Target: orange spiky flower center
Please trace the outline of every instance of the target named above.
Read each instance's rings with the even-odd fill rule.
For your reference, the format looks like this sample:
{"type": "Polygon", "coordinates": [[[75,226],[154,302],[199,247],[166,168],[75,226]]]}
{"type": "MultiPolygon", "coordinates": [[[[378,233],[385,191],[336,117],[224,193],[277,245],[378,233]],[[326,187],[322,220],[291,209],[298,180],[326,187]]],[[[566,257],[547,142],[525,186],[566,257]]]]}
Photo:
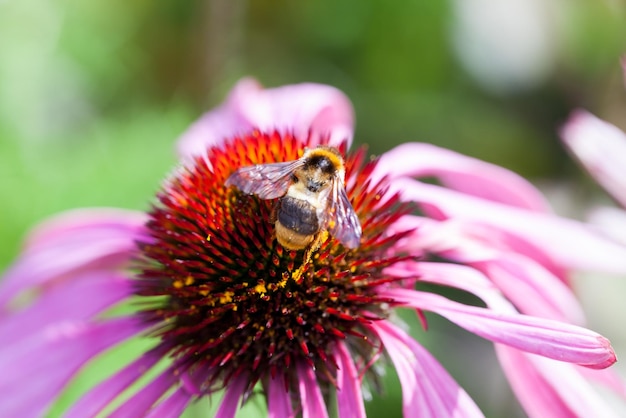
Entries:
{"type": "MultiPolygon", "coordinates": [[[[386,316],[390,301],[377,295],[377,287],[392,280],[383,274],[384,268],[406,257],[388,255],[399,235],[389,235],[386,228],[409,210],[394,196],[385,196],[384,180],[377,184],[370,184],[369,176],[377,162],[365,162],[365,152],[360,150],[346,157],[346,191],[363,227],[362,243],[357,249],[347,250],[331,236],[302,268],[304,251],[287,251],[275,240],[272,216],[276,201],[260,199],[224,185],[226,178],[241,166],[295,160],[301,156],[308,142],[287,134],[255,132],[235,138],[211,149],[177,172],[162,189],[147,225],[153,241],[140,243],[142,254],[136,293],[151,301],[143,311],[145,319],[155,324],[162,345],[187,373],[194,376],[202,392],[208,392],[228,383],[232,377],[244,373],[249,376],[248,391],[258,380],[272,378],[279,369],[286,379],[285,384],[288,389],[296,384],[294,363],[304,361],[314,367],[319,381],[331,385],[336,374],[335,348],[338,341],[344,340],[363,370],[367,367],[379,344],[367,325],[371,321],[386,316]]],[[[339,151],[345,155],[345,144],[339,151]]]]}

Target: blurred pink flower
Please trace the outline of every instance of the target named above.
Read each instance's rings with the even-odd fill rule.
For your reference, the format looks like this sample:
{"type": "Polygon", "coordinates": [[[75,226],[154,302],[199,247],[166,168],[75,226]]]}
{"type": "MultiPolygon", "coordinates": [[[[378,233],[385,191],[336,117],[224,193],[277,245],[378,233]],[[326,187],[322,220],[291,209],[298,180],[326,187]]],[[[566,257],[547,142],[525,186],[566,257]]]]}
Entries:
{"type": "MultiPolygon", "coordinates": [[[[587,170],[590,174],[615,200],[622,208],[626,209],[626,134],[615,126],[598,118],[585,110],[580,109],[573,112],[561,132],[562,140],[568,148],[587,170]]],[[[610,207],[601,207],[593,210],[590,221],[602,228],[605,232],[619,241],[626,243],[626,210],[610,207]]]]}
{"type": "Polygon", "coordinates": [[[40,417],[84,365],[104,351],[133,336],[153,336],[154,347],[92,388],[65,414],[70,417],[92,416],[111,409],[111,404],[129,390],[133,393],[110,412],[114,416],[178,416],[195,399],[225,390],[216,417],[232,417],[259,382],[271,417],[325,417],[334,391],[339,417],[365,417],[361,381],[376,377],[371,365],[384,355],[394,364],[402,385],[404,416],[482,416],[479,408],[430,353],[393,321],[393,310],[406,308],[437,313],[459,326],[494,342],[502,368],[529,416],[609,416],[611,412],[586,382],[592,377],[622,392],[621,382],[605,369],[617,360],[607,339],[580,326],[585,318],[567,283],[568,269],[626,271],[620,247],[577,222],[553,215],[539,192],[519,176],[505,169],[427,144],[405,144],[371,161],[361,149],[346,154],[346,189],[364,230],[359,248],[349,251],[332,238],[324,243],[300,277],[293,276],[303,252],[287,251],[274,241],[270,220],[273,203],[227,189],[223,182],[235,170],[244,165],[296,159],[303,148],[328,143],[345,153],[352,141],[353,113],[349,100],[338,90],[324,85],[304,84],[265,90],[249,79],[239,82],[223,105],[201,117],[181,138],[178,148],[185,165],[167,180],[149,214],[111,209],[81,209],[50,219],[32,232],[22,253],[0,282],[0,336],[5,343],[0,349],[0,416],[40,417]],[[481,298],[485,307],[465,305],[434,293],[414,289],[415,283],[430,283],[461,289],[481,298]],[[130,298],[142,300],[135,313],[110,317],[101,313],[130,298]],[[163,358],[172,359],[168,367],[138,389],[132,385],[163,358]],[[417,180],[425,177],[439,180],[437,185],[417,180]]]}

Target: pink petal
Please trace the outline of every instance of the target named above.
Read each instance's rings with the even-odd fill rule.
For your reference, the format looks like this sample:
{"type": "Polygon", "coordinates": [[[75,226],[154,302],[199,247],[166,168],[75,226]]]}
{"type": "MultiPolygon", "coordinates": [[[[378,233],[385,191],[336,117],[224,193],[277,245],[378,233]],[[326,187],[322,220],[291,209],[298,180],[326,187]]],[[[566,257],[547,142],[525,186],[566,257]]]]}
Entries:
{"type": "Polygon", "coordinates": [[[130,232],[139,235],[143,230],[143,226],[147,220],[146,214],[142,212],[113,208],[80,208],[66,211],[53,216],[42,222],[30,231],[25,244],[26,250],[33,250],[40,246],[44,247],[53,245],[66,236],[71,236],[83,233],[98,234],[101,229],[105,235],[107,230],[119,230],[123,233],[130,232]]]}
{"type": "Polygon", "coordinates": [[[530,418],[543,418],[547,417],[560,418],[574,418],[578,416],[568,406],[561,398],[553,386],[549,384],[533,366],[528,360],[527,356],[521,351],[502,345],[496,344],[496,350],[501,365],[514,392],[516,397],[530,418]]]}
{"type": "Polygon", "coordinates": [[[338,366],[337,379],[337,405],[340,418],[366,418],[365,407],[363,401],[363,395],[361,389],[361,380],[355,365],[347,348],[344,343],[340,342],[337,346],[337,362],[338,366]]]}
{"type": "MultiPolygon", "coordinates": [[[[538,316],[578,323],[584,322],[584,314],[578,300],[570,288],[562,280],[533,259],[514,249],[506,248],[510,240],[506,237],[505,246],[498,242],[499,234],[491,227],[476,225],[454,220],[439,222],[435,221],[425,222],[422,218],[408,217],[403,220],[403,227],[410,230],[411,220],[415,223],[414,232],[399,250],[413,253],[426,251],[457,262],[470,265],[487,275],[523,312],[538,316]]],[[[539,252],[529,252],[543,262],[545,257],[538,256],[539,252]]]]}
{"type": "Polygon", "coordinates": [[[561,131],[561,136],[564,142],[590,173],[622,206],[626,207],[626,134],[613,125],[606,122],[583,110],[578,110],[573,112],[569,119],[561,131]]]}
{"type": "Polygon", "coordinates": [[[502,254],[519,254],[522,258],[530,260],[545,269],[559,281],[563,283],[568,283],[568,270],[559,265],[539,246],[527,241],[518,235],[489,226],[470,223],[456,222],[456,220],[450,220],[443,223],[459,224],[459,232],[480,245],[484,245],[492,248],[502,254]]]}
{"type": "Polygon", "coordinates": [[[191,400],[193,396],[183,388],[180,387],[167,397],[155,407],[148,412],[145,416],[147,418],[179,418],[182,414],[191,400]]]}
{"type": "Polygon", "coordinates": [[[162,396],[173,386],[179,381],[179,377],[175,375],[171,369],[168,369],[152,380],[146,385],[140,389],[131,397],[123,403],[114,411],[108,416],[111,418],[143,417],[162,396]]]}
{"type": "Polygon", "coordinates": [[[78,274],[76,280],[66,283],[62,283],[45,292],[27,308],[15,313],[0,321],[0,340],[10,340],[15,343],[52,323],[75,320],[85,320],[92,317],[132,294],[132,286],[128,278],[111,272],[93,271],[78,274]]]}
{"type": "Polygon", "coordinates": [[[234,418],[237,410],[239,409],[241,397],[245,388],[248,383],[247,377],[243,375],[239,375],[231,380],[227,386],[219,408],[214,417],[215,418],[234,418]]]}
{"type": "Polygon", "coordinates": [[[312,367],[305,363],[299,363],[297,366],[298,377],[299,381],[298,383],[302,408],[302,418],[328,418],[328,414],[323,396],[322,395],[316,380],[315,372],[312,367]]]}
{"type": "Polygon", "coordinates": [[[542,266],[527,258],[513,253],[506,253],[495,259],[470,264],[488,276],[510,301],[514,303],[521,312],[530,315],[578,324],[583,324],[585,320],[584,312],[573,291],[556,277],[546,270],[542,266]]]}
{"type": "MultiPolygon", "coordinates": [[[[524,255],[489,247],[489,242],[481,242],[481,236],[472,237],[466,230],[473,230],[473,226],[454,221],[440,222],[433,222],[428,225],[418,220],[419,230],[415,230],[413,238],[409,241],[410,245],[418,247],[420,252],[426,251],[457,262],[469,265],[485,274],[523,312],[532,315],[578,323],[584,323],[584,314],[576,297],[568,286],[541,265],[524,255]]],[[[419,274],[419,264],[413,267],[412,275],[419,274]]],[[[483,235],[489,235],[487,229],[483,235]]],[[[412,251],[405,246],[404,250],[412,251]]],[[[447,265],[440,267],[445,270],[447,265]]]]}
{"type": "Polygon", "coordinates": [[[408,143],[399,146],[381,156],[373,176],[377,178],[385,176],[392,178],[407,177],[435,177],[448,187],[464,193],[501,203],[540,212],[550,212],[549,205],[541,193],[531,184],[522,177],[510,171],[498,166],[442,148],[427,143],[408,143]]]}
{"type": "Polygon", "coordinates": [[[626,383],[621,375],[620,376],[617,370],[613,368],[600,370],[597,370],[580,367],[578,370],[585,378],[598,383],[607,388],[622,398],[626,398],[626,383]]]}
{"type": "MultiPolygon", "coordinates": [[[[503,345],[496,344],[498,352],[502,351],[501,362],[518,398],[530,415],[538,417],[553,416],[571,416],[570,407],[565,406],[557,390],[542,377],[542,373],[535,369],[534,364],[527,361],[527,355],[520,351],[503,345]]],[[[426,281],[459,288],[479,296],[489,306],[500,312],[514,312],[514,308],[502,296],[498,290],[483,274],[469,267],[445,263],[417,262],[404,262],[387,269],[386,273],[401,277],[414,277],[418,275],[420,281],[426,281]]],[[[596,370],[580,367],[579,371],[584,375],[597,377],[613,390],[621,394],[626,394],[624,383],[614,375],[608,374],[611,370],[596,370]]],[[[591,404],[596,400],[585,401],[591,404]]],[[[581,398],[588,395],[581,393],[581,398]]],[[[560,385],[564,383],[554,383],[560,385]]]]}
{"type": "Polygon", "coordinates": [[[292,418],[296,414],[294,414],[289,393],[285,388],[283,381],[283,376],[280,375],[270,381],[268,385],[268,418],[292,418]]]}
{"type": "Polygon", "coordinates": [[[240,104],[245,102],[247,97],[255,97],[262,88],[255,80],[247,78],[239,81],[234,87],[225,101],[219,106],[203,115],[186,130],[179,139],[177,147],[179,154],[184,157],[190,157],[196,155],[203,155],[207,148],[221,144],[223,140],[247,131],[254,127],[247,119],[240,104]]]}
{"type": "Polygon", "coordinates": [[[589,216],[589,222],[598,227],[598,229],[606,235],[622,245],[626,245],[626,210],[610,207],[602,207],[593,209],[589,216]]]}
{"type": "Polygon", "coordinates": [[[161,346],[157,346],[156,348],[147,352],[136,360],[97,385],[91,389],[78,400],[63,416],[67,418],[78,418],[95,416],[99,413],[113,400],[154,366],[168,351],[161,346]]]}
{"type": "Polygon", "coordinates": [[[13,266],[9,268],[0,284],[0,307],[4,306],[22,291],[50,285],[55,282],[59,282],[84,269],[108,269],[119,268],[137,252],[136,241],[145,237],[142,220],[135,212],[109,211],[82,211],[76,212],[77,220],[70,213],[54,219],[35,231],[27,248],[13,266]]]}
{"type": "Polygon", "coordinates": [[[578,371],[580,368],[574,365],[535,356],[527,355],[536,370],[540,371],[542,376],[559,394],[562,398],[578,416],[596,416],[605,418],[618,417],[615,413],[604,399],[578,371]]]}
{"type": "Polygon", "coordinates": [[[576,366],[569,364],[523,353],[509,347],[496,345],[497,353],[504,370],[520,400],[531,416],[543,417],[550,416],[585,416],[616,417],[615,413],[610,409],[608,405],[595,391],[588,382],[579,372],[576,366]]]}
{"type": "Polygon", "coordinates": [[[483,300],[488,307],[501,312],[516,313],[515,309],[510,303],[487,277],[479,271],[469,267],[457,264],[419,261],[420,262],[408,261],[397,263],[385,270],[385,274],[397,277],[417,277],[420,282],[428,282],[460,289],[464,290],[477,296],[483,300]]]}
{"type": "Polygon", "coordinates": [[[626,273],[626,259],[623,247],[607,239],[582,223],[548,214],[528,211],[470,196],[440,187],[412,180],[398,179],[391,183],[390,192],[399,191],[403,200],[418,202],[426,213],[439,219],[454,219],[459,222],[487,225],[518,236],[541,249],[559,264],[575,269],[592,270],[614,273],[626,273]]]}
{"type": "Polygon", "coordinates": [[[544,251],[536,245],[513,233],[489,226],[455,219],[440,221],[416,215],[405,215],[392,224],[388,229],[389,234],[412,232],[410,236],[398,241],[394,247],[397,251],[408,251],[419,256],[427,252],[446,252],[457,248],[461,248],[473,255],[475,261],[482,259],[486,260],[502,252],[512,252],[529,258],[539,264],[564,283],[568,283],[568,271],[558,264],[544,251]]]}
{"type": "Polygon", "coordinates": [[[3,348],[0,354],[0,368],[4,371],[0,375],[0,417],[22,417],[41,416],[67,383],[80,369],[88,361],[103,351],[131,336],[143,331],[145,327],[133,318],[118,318],[95,324],[82,321],[76,321],[50,326],[30,341],[3,348]]]}
{"type": "Polygon", "coordinates": [[[480,417],[484,416],[469,396],[452,378],[428,352],[404,332],[387,321],[377,321],[371,325],[380,338],[395,367],[402,386],[403,402],[403,416],[408,417],[480,417]]]}
{"type": "Polygon", "coordinates": [[[542,318],[498,312],[488,309],[465,305],[451,301],[439,295],[407,289],[381,289],[380,296],[392,298],[413,308],[435,312],[456,324],[484,338],[539,355],[592,368],[605,368],[616,362],[615,354],[608,340],[595,332],[577,326],[542,318]]]}
{"type": "Polygon", "coordinates": [[[344,140],[351,142],[353,133],[353,108],[348,98],[340,91],[332,87],[320,84],[306,83],[269,89],[263,89],[254,79],[243,79],[237,83],[224,103],[215,109],[208,112],[190,127],[179,140],[178,149],[182,157],[205,154],[207,147],[218,145],[225,139],[248,132],[255,128],[269,131],[292,132],[304,140],[311,133],[314,144],[319,142],[322,137],[329,137],[327,142],[331,145],[337,145],[344,140]]]}

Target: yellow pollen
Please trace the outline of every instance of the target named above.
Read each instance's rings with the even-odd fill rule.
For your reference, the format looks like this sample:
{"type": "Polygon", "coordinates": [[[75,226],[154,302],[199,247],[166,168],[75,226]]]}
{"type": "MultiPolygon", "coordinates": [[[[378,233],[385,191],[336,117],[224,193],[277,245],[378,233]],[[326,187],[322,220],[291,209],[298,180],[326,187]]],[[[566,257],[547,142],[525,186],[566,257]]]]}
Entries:
{"type": "Polygon", "coordinates": [[[304,268],[304,264],[301,266],[293,272],[291,276],[294,281],[298,282],[300,279],[302,275],[304,268]]]}
{"type": "Polygon", "coordinates": [[[184,285],[182,281],[181,280],[177,280],[173,282],[173,287],[177,289],[181,289],[184,285]]]}
{"type": "Polygon", "coordinates": [[[267,290],[263,282],[254,287],[255,292],[260,294],[263,295],[267,292],[267,290]]]}
{"type": "Polygon", "coordinates": [[[282,278],[277,284],[280,288],[284,288],[286,285],[289,278],[289,272],[286,271],[282,273],[282,278]]]}
{"type": "Polygon", "coordinates": [[[207,234],[206,241],[210,242],[211,238],[211,237],[210,233],[208,236],[207,234]]]}
{"type": "Polygon", "coordinates": [[[294,281],[299,282],[307,264],[311,261],[311,259],[318,255],[316,252],[321,246],[329,237],[329,231],[323,230],[318,234],[317,234],[314,240],[306,250],[303,257],[303,261],[301,266],[292,273],[292,277],[294,281]]]}
{"type": "Polygon", "coordinates": [[[221,304],[225,304],[231,302],[232,302],[232,296],[235,294],[231,291],[225,291],[223,295],[219,297],[219,300],[221,304]]]}
{"type": "Polygon", "coordinates": [[[190,274],[185,280],[185,285],[188,286],[192,285],[194,283],[194,279],[190,274]]]}

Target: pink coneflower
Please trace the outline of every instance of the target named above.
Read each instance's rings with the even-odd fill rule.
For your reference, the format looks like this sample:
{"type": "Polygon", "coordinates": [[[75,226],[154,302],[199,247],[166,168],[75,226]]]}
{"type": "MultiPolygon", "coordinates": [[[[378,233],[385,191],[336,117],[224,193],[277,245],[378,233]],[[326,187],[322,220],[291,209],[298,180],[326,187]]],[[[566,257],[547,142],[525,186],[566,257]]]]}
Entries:
{"type": "Polygon", "coordinates": [[[626,270],[626,262],[612,256],[620,249],[587,230],[584,225],[552,215],[536,190],[518,176],[504,169],[425,144],[407,144],[371,161],[362,149],[348,152],[352,136],[352,106],[342,93],[328,86],[305,84],[265,90],[252,80],[241,80],[225,103],[194,124],[178,144],[184,163],[164,184],[149,214],[109,209],[76,210],[46,222],[32,233],[21,256],[6,273],[0,289],[0,334],[4,343],[0,350],[0,416],[41,416],[83,366],[106,350],[131,337],[147,338],[154,346],[92,388],[66,412],[66,416],[179,416],[194,400],[224,391],[217,417],[232,417],[253,391],[263,393],[271,417],[325,417],[335,397],[339,417],[365,417],[362,384],[377,377],[373,363],[389,359],[399,373],[405,416],[482,416],[479,408],[437,361],[394,320],[394,310],[402,308],[433,312],[494,343],[504,370],[525,409],[533,416],[562,416],[592,412],[605,416],[606,406],[587,389],[587,370],[607,368],[617,360],[607,339],[573,323],[583,321],[579,305],[566,284],[567,268],[626,270]],[[297,160],[306,147],[332,145],[345,156],[347,194],[363,228],[359,247],[349,250],[332,236],[306,261],[302,251],[288,251],[275,241],[273,218],[275,203],[225,186],[226,179],[241,166],[297,160]],[[469,306],[413,286],[421,282],[462,289],[481,298],[484,306],[469,306]],[[136,309],[127,315],[102,315],[111,307],[130,298],[136,309]],[[170,360],[149,382],[135,383],[163,359],[170,360]],[[440,185],[421,183],[417,177],[437,178],[440,185]]]}

